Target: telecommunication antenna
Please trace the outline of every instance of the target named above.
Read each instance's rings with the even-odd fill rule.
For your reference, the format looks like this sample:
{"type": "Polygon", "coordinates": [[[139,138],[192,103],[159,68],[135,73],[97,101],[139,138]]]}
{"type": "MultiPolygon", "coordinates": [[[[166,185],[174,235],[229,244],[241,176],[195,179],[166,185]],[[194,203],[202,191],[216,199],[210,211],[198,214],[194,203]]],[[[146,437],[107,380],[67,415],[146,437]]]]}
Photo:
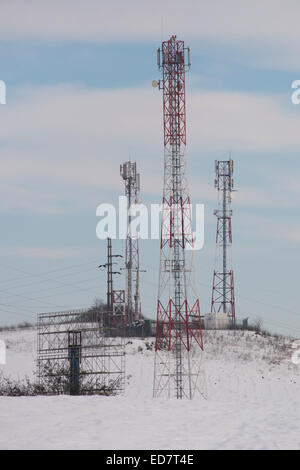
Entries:
{"type": "Polygon", "coordinates": [[[160,261],[155,352],[154,382],[153,397],[186,398],[191,399],[198,393],[206,395],[203,365],[203,343],[201,327],[200,309],[193,253],[194,246],[190,200],[186,174],[185,152],[186,140],[185,71],[190,68],[190,49],[184,46],[184,41],[178,41],[174,35],[169,40],[162,43],[162,47],[157,51],[157,62],[163,76],[162,80],[152,82],[153,86],[163,90],[164,154],[164,183],[162,209],[160,252],[160,261]]]}
{"type": "Polygon", "coordinates": [[[125,265],[127,274],[126,279],[126,303],[127,321],[131,324],[141,319],[140,285],[139,280],[140,271],[139,256],[139,241],[136,233],[133,234],[131,224],[132,218],[130,211],[132,204],[139,202],[138,196],[140,192],[140,176],[136,169],[136,162],[127,161],[120,166],[120,173],[125,185],[125,194],[127,198],[127,227],[126,250],[126,260],[125,265]]]}
{"type": "Polygon", "coordinates": [[[232,177],[234,169],[233,159],[225,161],[215,161],[215,170],[216,176],[215,183],[215,187],[218,191],[218,209],[213,212],[217,219],[217,224],[216,245],[215,264],[213,276],[211,311],[213,313],[226,313],[229,319],[231,328],[235,328],[235,306],[234,283],[234,277],[232,265],[232,226],[231,221],[232,215],[231,204],[234,182],[232,177]]]}

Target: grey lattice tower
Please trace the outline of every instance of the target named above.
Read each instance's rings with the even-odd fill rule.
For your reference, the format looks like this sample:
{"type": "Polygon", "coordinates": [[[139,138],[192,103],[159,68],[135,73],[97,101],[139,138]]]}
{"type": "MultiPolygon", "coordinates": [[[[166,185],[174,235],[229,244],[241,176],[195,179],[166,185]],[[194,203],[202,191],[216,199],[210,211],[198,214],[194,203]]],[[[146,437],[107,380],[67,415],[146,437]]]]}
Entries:
{"type": "Polygon", "coordinates": [[[215,170],[216,174],[215,185],[218,191],[218,208],[214,213],[217,218],[216,251],[215,258],[215,264],[213,276],[212,298],[211,307],[211,312],[216,313],[225,313],[229,318],[231,326],[234,327],[235,323],[235,306],[234,283],[234,277],[232,265],[232,226],[231,222],[232,216],[231,204],[233,187],[233,162],[231,159],[226,161],[215,161],[215,170]]]}
{"type": "Polygon", "coordinates": [[[79,394],[120,393],[124,391],[124,378],[125,366],[124,362],[125,352],[124,335],[119,334],[119,326],[115,326],[114,315],[110,312],[103,312],[96,308],[91,309],[39,314],[37,327],[37,362],[41,393],[50,394],[58,394],[62,393],[79,394]]]}
{"type": "Polygon", "coordinates": [[[121,165],[120,166],[120,173],[125,185],[125,194],[127,198],[127,227],[126,250],[126,302],[127,306],[126,310],[127,320],[129,324],[141,319],[140,287],[139,284],[140,266],[139,259],[139,243],[137,234],[132,232],[131,222],[132,218],[130,211],[132,204],[138,202],[138,196],[140,192],[140,176],[136,171],[136,163],[129,161],[121,165]]]}

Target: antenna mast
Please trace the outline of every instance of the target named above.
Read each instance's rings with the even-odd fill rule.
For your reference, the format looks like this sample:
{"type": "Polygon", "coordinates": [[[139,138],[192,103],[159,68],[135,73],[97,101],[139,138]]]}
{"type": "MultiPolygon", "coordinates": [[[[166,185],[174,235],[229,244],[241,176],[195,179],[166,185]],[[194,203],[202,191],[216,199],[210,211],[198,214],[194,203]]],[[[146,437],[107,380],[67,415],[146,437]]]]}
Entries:
{"type": "Polygon", "coordinates": [[[190,199],[185,171],[186,121],[185,96],[185,72],[190,66],[190,50],[184,46],[184,41],[177,40],[175,35],[168,40],[162,43],[162,48],[158,49],[157,58],[158,66],[164,78],[158,82],[153,80],[153,86],[163,90],[164,144],[164,181],[161,228],[159,285],[158,292],[156,341],[155,348],[154,397],[163,396],[180,399],[185,398],[191,399],[198,392],[205,394],[203,377],[202,360],[203,343],[201,327],[200,311],[195,270],[193,258],[193,236],[190,199]]]}
{"type": "Polygon", "coordinates": [[[225,161],[215,161],[215,170],[216,174],[215,187],[218,191],[218,210],[213,211],[217,218],[217,224],[216,245],[215,264],[213,276],[213,281],[211,311],[213,313],[226,313],[229,319],[230,325],[233,329],[235,326],[235,308],[234,285],[234,278],[232,266],[232,228],[231,221],[232,215],[231,204],[234,181],[232,177],[233,173],[233,159],[225,161]]]}
{"type": "Polygon", "coordinates": [[[137,203],[140,190],[140,174],[136,172],[136,162],[128,161],[121,165],[120,166],[120,173],[125,185],[125,194],[127,198],[127,227],[126,250],[126,270],[127,274],[126,281],[126,300],[127,306],[126,310],[128,323],[131,324],[141,319],[141,308],[140,300],[139,277],[140,272],[139,257],[139,243],[137,235],[132,233],[131,221],[132,217],[130,213],[130,209],[133,203],[137,203]]]}

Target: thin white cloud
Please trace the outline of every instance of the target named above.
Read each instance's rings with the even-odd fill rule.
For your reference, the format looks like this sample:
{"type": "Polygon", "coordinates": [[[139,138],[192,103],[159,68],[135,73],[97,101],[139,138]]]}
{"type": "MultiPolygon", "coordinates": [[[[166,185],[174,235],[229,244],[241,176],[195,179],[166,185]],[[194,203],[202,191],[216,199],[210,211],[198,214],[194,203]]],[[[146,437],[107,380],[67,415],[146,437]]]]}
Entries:
{"type": "Polygon", "coordinates": [[[58,192],[54,191],[49,188],[41,187],[35,189],[26,187],[19,183],[6,183],[3,181],[0,182],[0,209],[2,213],[7,212],[12,212],[16,211],[23,212],[36,212],[48,214],[54,214],[65,213],[66,207],[60,202],[60,198],[58,192]]]}
{"type": "Polygon", "coordinates": [[[1,0],[1,37],[10,37],[35,36],[52,38],[98,40],[107,41],[133,39],[155,39],[163,33],[173,34],[177,31],[196,37],[202,37],[206,36],[231,38],[240,37],[251,38],[262,37],[266,39],[274,37],[295,39],[299,37],[298,21],[297,16],[300,11],[299,1],[295,0],[287,0],[283,7],[282,0],[254,0],[242,3],[238,0],[212,0],[208,2],[204,0],[191,0],[185,5],[179,0],[154,0],[150,2],[141,2],[137,0],[114,0],[110,2],[103,0],[53,0],[49,2],[42,2],[35,0],[21,2],[17,0],[1,0]]]}
{"type": "Polygon", "coordinates": [[[274,94],[266,96],[262,94],[237,92],[205,92],[188,93],[188,100],[190,108],[188,115],[191,127],[191,141],[208,148],[222,151],[229,149],[235,151],[256,151],[260,150],[271,151],[277,151],[281,149],[294,149],[300,147],[300,136],[297,131],[300,121],[298,110],[295,105],[288,106],[288,97],[274,94]]]}
{"type": "Polygon", "coordinates": [[[1,0],[0,38],[16,40],[27,38],[50,40],[97,41],[102,42],[155,41],[175,34],[188,40],[201,39],[208,39],[234,45],[243,50],[241,58],[246,54],[263,66],[297,67],[298,52],[297,47],[300,37],[299,23],[300,5],[298,0],[257,0],[248,1],[232,0],[189,0],[185,5],[179,0],[153,0],[149,3],[138,0],[85,0],[52,0],[51,2],[10,0],[1,0]]]}
{"type": "MultiPolygon", "coordinates": [[[[20,101],[9,104],[0,116],[0,138],[35,145],[46,142],[54,145],[68,139],[68,145],[75,147],[81,146],[80,151],[89,144],[89,138],[95,143],[97,138],[99,147],[98,152],[102,152],[101,144],[114,146],[116,142],[123,147],[123,153],[128,153],[131,146],[155,146],[161,149],[162,128],[161,95],[152,89],[149,82],[149,88],[136,88],[117,90],[92,90],[66,86],[57,86],[29,91],[18,96],[20,101]]],[[[299,128],[300,118],[297,106],[290,104],[288,96],[235,92],[187,91],[188,148],[199,148],[222,151],[230,148],[236,151],[245,151],[291,149],[299,148],[300,144],[299,128]]],[[[63,158],[74,161],[74,155],[68,154],[63,158]]],[[[79,155],[83,158],[89,155],[79,155]]]]}
{"type": "MultiPolygon", "coordinates": [[[[152,194],[161,194],[163,163],[161,94],[150,87],[118,90],[90,90],[64,85],[53,87],[19,91],[12,103],[8,104],[0,116],[0,140],[6,144],[2,146],[0,157],[1,164],[0,187],[2,204],[12,208],[19,204],[20,208],[44,207],[47,212],[64,210],[62,202],[71,192],[76,204],[82,207],[82,200],[95,201],[95,193],[102,194],[106,191],[123,192],[123,185],[118,173],[120,163],[128,159],[129,155],[138,162],[139,170],[142,174],[142,192],[152,194]]],[[[283,105],[283,96],[226,92],[188,91],[188,158],[192,159],[200,153],[219,155],[230,149],[236,154],[262,151],[268,153],[295,151],[300,148],[299,117],[293,105],[283,105]]],[[[271,189],[279,190],[281,180],[279,176],[275,185],[270,182],[270,189],[247,188],[238,198],[244,203],[259,200],[266,204],[276,204],[271,189]]],[[[201,174],[190,174],[191,193],[195,198],[212,200],[216,197],[211,185],[206,182],[201,174]]],[[[294,184],[283,198],[284,204],[289,204],[288,194],[298,188],[294,184]]]]}
{"type": "Polygon", "coordinates": [[[278,209],[289,208],[299,208],[299,199],[296,191],[291,187],[284,189],[284,185],[282,185],[278,182],[269,182],[269,184],[264,186],[263,188],[255,186],[240,186],[235,194],[233,192],[233,206],[253,207],[255,206],[259,208],[268,207],[277,207],[278,209]]]}
{"type": "Polygon", "coordinates": [[[235,228],[238,226],[240,231],[239,242],[242,242],[244,237],[244,242],[249,243],[252,239],[256,245],[258,237],[261,245],[265,241],[270,241],[274,240],[280,243],[296,244],[296,245],[300,244],[300,227],[296,220],[290,219],[286,220],[279,214],[275,217],[270,215],[266,216],[258,212],[257,214],[245,213],[240,212],[235,220],[235,228]]]}

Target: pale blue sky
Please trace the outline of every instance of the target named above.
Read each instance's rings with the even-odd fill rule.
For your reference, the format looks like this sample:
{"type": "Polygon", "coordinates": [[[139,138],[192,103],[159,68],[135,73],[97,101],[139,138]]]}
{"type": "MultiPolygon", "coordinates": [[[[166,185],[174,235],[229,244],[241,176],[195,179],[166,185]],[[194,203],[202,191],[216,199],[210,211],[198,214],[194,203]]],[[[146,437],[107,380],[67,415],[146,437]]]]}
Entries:
{"type": "MultiPolygon", "coordinates": [[[[34,320],[37,312],[89,306],[96,297],[105,299],[105,274],[96,269],[105,259],[105,243],[96,239],[96,206],[102,202],[115,203],[123,190],[118,165],[130,157],[136,160],[141,176],[141,197],[145,203],[160,202],[163,181],[162,96],[150,83],[160,77],[156,64],[156,50],[162,40],[175,33],[191,47],[192,67],[187,80],[187,158],[192,200],[205,204],[205,247],[197,256],[201,311],[209,311],[210,303],[216,221],[212,214],[217,202],[217,195],[214,189],[214,160],[226,158],[230,150],[235,163],[235,180],[238,191],[233,202],[233,259],[235,272],[237,313],[239,317],[262,318],[265,326],[275,331],[300,336],[300,315],[298,299],[300,166],[300,107],[291,103],[291,82],[300,78],[300,61],[296,44],[300,36],[297,20],[300,8],[298,2],[271,2],[245,1],[243,9],[237,1],[217,2],[191,1],[180,15],[169,15],[169,5],[180,6],[181,2],[153,2],[151,10],[146,2],[54,1],[43,7],[40,2],[4,1],[1,5],[0,36],[0,78],[7,84],[7,105],[0,105],[0,208],[1,212],[0,279],[0,324],[9,324],[25,320],[34,320]]],[[[142,275],[142,305],[145,315],[154,318],[157,292],[158,242],[141,241],[141,265],[148,271],[142,275]]],[[[114,251],[124,254],[124,242],[115,242],[114,251]]],[[[121,287],[125,277],[116,280],[116,287],[121,287]]]]}

